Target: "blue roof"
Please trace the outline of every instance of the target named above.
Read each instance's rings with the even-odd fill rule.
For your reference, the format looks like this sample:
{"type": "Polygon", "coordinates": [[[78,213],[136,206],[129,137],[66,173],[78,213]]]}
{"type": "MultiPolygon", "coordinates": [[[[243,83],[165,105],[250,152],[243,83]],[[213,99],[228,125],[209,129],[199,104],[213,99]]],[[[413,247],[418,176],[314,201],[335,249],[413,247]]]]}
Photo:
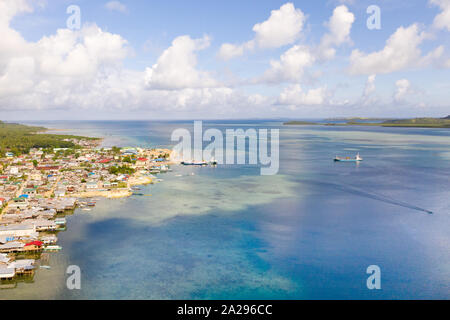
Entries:
{"type": "Polygon", "coordinates": [[[23,194],[18,197],[20,198],[27,198],[30,196],[23,194]]]}

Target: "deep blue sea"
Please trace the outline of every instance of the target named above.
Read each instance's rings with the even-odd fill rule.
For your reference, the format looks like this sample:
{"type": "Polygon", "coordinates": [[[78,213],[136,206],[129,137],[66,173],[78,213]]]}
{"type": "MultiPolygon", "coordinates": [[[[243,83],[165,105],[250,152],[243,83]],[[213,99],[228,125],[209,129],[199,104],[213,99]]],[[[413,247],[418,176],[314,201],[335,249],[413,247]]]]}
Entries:
{"type": "MultiPolygon", "coordinates": [[[[159,175],[163,182],[143,187],[141,193],[153,195],[114,200],[100,200],[92,211],[76,210],[75,214],[68,217],[67,231],[58,234],[62,252],[50,254],[50,270],[38,269],[32,283],[21,282],[13,289],[0,290],[0,298],[38,299],[426,299],[450,299],[450,129],[314,126],[284,126],[278,121],[206,121],[203,126],[222,130],[240,128],[280,128],[280,169],[277,175],[261,177],[259,167],[250,165],[225,165],[198,168],[174,166],[172,172],[159,175]],[[67,290],[66,285],[66,269],[68,265],[78,265],[81,270],[81,290],[67,290]],[[381,270],[381,290],[368,290],[366,268],[377,264],[381,270]],[[334,155],[354,156],[358,151],[364,159],[360,164],[332,162],[334,155]]],[[[104,145],[155,147],[173,145],[169,138],[175,128],[192,129],[193,122],[108,121],[66,122],[34,122],[62,133],[104,137],[104,145]]]]}

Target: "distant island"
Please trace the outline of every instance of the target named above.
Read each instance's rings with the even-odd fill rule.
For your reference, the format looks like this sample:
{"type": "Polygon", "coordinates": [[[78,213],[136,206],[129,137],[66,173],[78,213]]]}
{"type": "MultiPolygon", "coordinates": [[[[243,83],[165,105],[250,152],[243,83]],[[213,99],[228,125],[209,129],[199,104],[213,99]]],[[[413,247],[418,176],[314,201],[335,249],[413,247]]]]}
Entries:
{"type": "MultiPolygon", "coordinates": [[[[303,121],[289,121],[284,123],[284,125],[317,125],[340,126],[348,126],[352,125],[367,126],[397,127],[413,127],[436,128],[450,128],[450,115],[443,118],[430,118],[426,117],[422,118],[404,119],[390,119],[388,120],[380,118],[361,118],[357,117],[347,118],[335,118],[334,121],[338,120],[343,121],[347,121],[344,123],[334,123],[330,122],[322,123],[303,121]]],[[[330,118],[328,121],[332,121],[330,118]]]]}
{"type": "Polygon", "coordinates": [[[389,118],[383,117],[377,118],[359,117],[336,117],[334,118],[329,118],[324,120],[327,121],[382,121],[391,120],[394,118],[389,118]]]}
{"type": "Polygon", "coordinates": [[[288,121],[290,122],[285,122],[284,125],[319,125],[320,123],[311,122],[307,121],[288,121]]]}
{"type": "Polygon", "coordinates": [[[85,137],[70,135],[46,134],[47,128],[36,126],[29,126],[13,123],[7,123],[0,120],[0,155],[4,155],[6,152],[10,152],[13,156],[18,156],[22,154],[28,154],[31,148],[41,148],[45,149],[62,148],[81,148],[77,142],[81,140],[92,142],[94,144],[100,143],[101,139],[97,138],[85,137]]]}

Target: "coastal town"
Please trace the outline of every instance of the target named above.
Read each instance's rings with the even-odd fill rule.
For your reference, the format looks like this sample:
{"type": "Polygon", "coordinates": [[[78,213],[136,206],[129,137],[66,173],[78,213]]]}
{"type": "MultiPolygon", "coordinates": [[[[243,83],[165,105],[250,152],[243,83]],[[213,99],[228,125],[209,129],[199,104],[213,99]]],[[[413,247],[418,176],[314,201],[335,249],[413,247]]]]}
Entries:
{"type": "Polygon", "coordinates": [[[5,152],[0,158],[0,284],[13,283],[22,279],[32,279],[37,268],[51,268],[48,264],[49,255],[62,249],[58,244],[58,233],[65,230],[67,222],[65,216],[73,213],[75,209],[90,210],[95,204],[95,200],[101,197],[110,198],[128,197],[134,194],[140,195],[138,186],[163,181],[155,175],[171,170],[171,149],[120,148],[116,147],[107,148],[100,146],[101,139],[66,138],[77,148],[31,148],[28,153],[18,155],[11,152],[5,152]]]}

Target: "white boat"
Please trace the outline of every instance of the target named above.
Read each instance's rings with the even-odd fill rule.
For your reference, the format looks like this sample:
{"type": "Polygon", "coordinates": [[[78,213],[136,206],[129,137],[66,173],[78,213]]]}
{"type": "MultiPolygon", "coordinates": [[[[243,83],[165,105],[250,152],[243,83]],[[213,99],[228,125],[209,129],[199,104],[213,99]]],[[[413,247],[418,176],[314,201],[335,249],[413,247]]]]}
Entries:
{"type": "Polygon", "coordinates": [[[51,267],[47,265],[41,265],[40,268],[43,269],[51,269],[51,267]]]}
{"type": "Polygon", "coordinates": [[[62,247],[57,245],[48,245],[50,246],[46,246],[44,249],[44,251],[58,251],[62,250],[62,247]]]}
{"type": "Polygon", "coordinates": [[[55,220],[55,224],[60,226],[62,225],[66,225],[66,219],[64,218],[56,218],[55,220]]]}

